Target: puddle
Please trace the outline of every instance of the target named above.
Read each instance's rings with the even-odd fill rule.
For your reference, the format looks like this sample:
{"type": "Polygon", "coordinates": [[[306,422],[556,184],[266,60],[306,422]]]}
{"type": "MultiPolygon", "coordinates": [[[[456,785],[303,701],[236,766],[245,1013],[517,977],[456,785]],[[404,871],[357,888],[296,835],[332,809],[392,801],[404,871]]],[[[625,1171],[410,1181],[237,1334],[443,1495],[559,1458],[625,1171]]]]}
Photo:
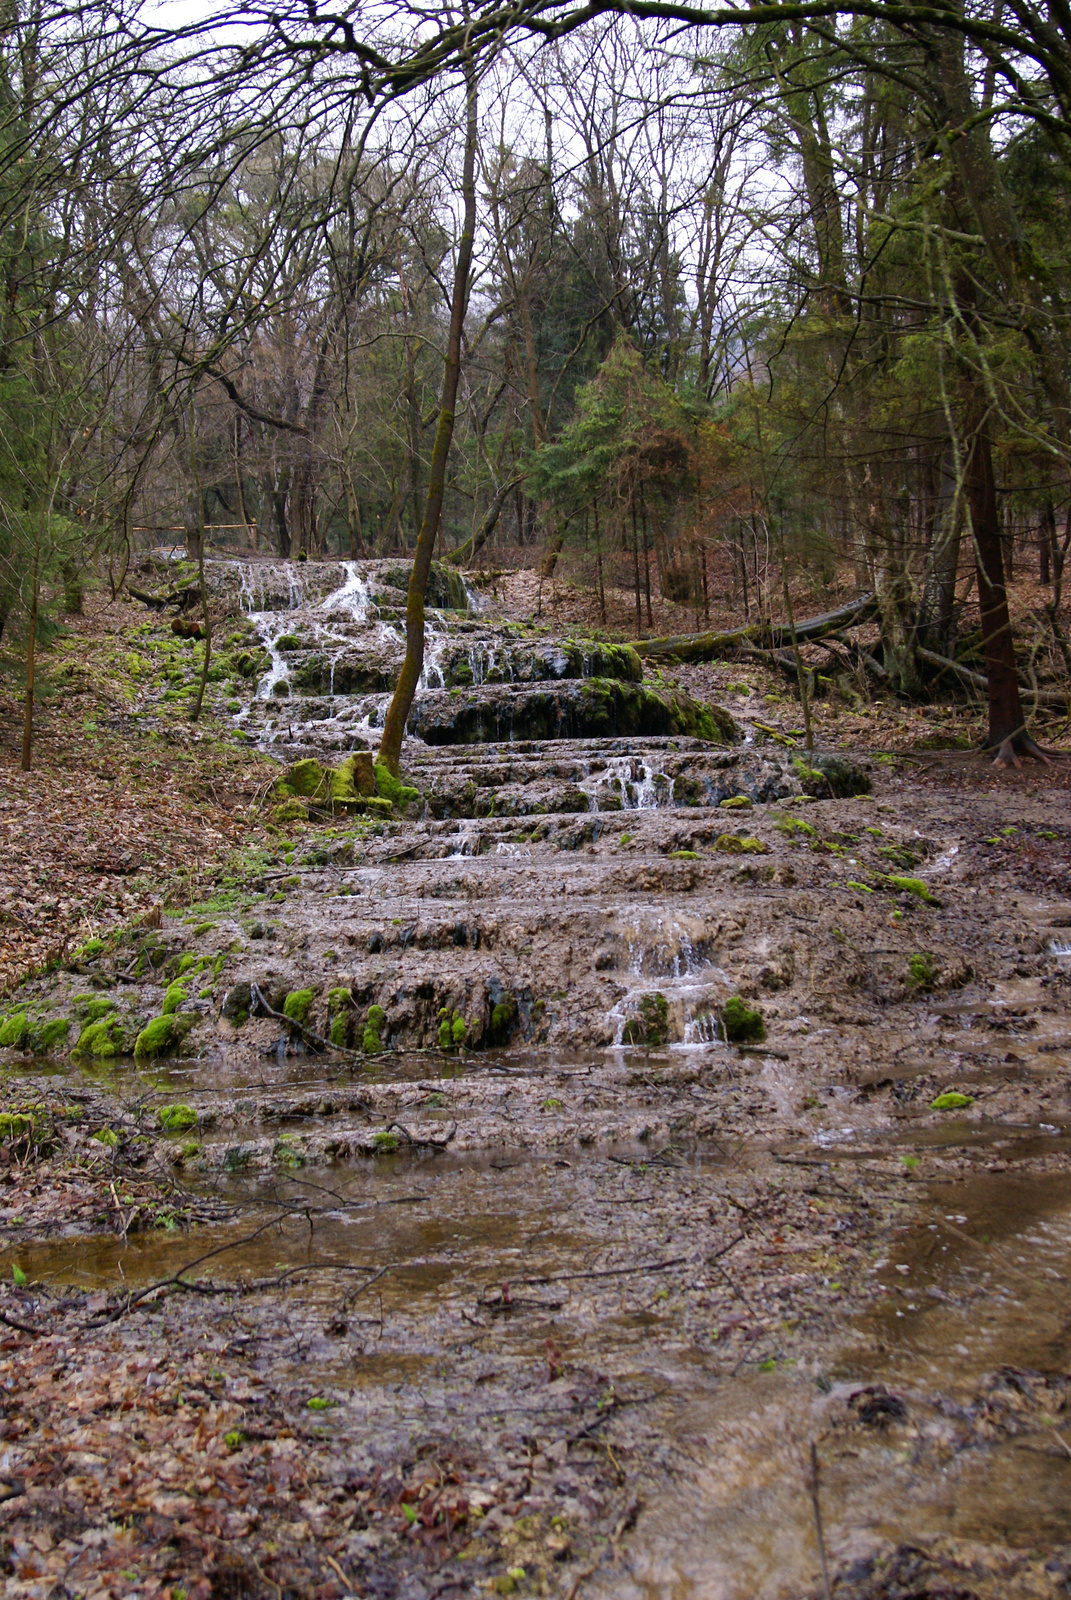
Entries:
{"type": "Polygon", "coordinates": [[[931,1187],[926,1213],[880,1269],[884,1292],[877,1306],[854,1324],[847,1347],[818,1374],[743,1376],[695,1404],[685,1440],[699,1469],[688,1488],[649,1506],[612,1577],[595,1576],[585,1595],[627,1600],[776,1600],[822,1592],[807,1465],[811,1440],[817,1443],[824,1536],[831,1569],[864,1584],[856,1593],[1019,1597],[1053,1592],[1040,1568],[1046,1550],[1071,1542],[1071,1454],[1053,1434],[1052,1423],[1071,1386],[1071,1176],[1023,1177],[985,1174],[964,1184],[931,1187]],[[966,1563],[963,1586],[867,1587],[877,1553],[887,1557],[907,1544],[949,1564],[966,1563]],[[1043,1587],[1031,1587],[1027,1556],[1036,1549],[1043,1587]],[[862,1421],[870,1385],[875,1417],[862,1421]],[[890,1422],[882,1409],[904,1412],[890,1422]]]}

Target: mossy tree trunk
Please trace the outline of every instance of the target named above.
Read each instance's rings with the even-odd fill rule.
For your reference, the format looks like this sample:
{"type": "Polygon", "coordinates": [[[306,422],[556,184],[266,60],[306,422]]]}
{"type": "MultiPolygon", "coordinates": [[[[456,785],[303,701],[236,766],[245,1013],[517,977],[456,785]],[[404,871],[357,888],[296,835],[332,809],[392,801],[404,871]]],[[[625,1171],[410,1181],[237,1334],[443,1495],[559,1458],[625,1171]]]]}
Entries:
{"type": "Polygon", "coordinates": [[[441,522],[448,460],[454,428],[456,400],[460,376],[462,333],[468,302],[476,214],[477,76],[474,66],[466,69],[466,126],[462,181],[463,217],[451,295],[449,332],[437,428],[431,457],[425,507],[409,581],[406,612],[406,650],[398,681],[386,714],[378,759],[396,778],[399,774],[401,749],[405,726],[423,666],[425,635],[425,595],[435,545],[441,522]]]}

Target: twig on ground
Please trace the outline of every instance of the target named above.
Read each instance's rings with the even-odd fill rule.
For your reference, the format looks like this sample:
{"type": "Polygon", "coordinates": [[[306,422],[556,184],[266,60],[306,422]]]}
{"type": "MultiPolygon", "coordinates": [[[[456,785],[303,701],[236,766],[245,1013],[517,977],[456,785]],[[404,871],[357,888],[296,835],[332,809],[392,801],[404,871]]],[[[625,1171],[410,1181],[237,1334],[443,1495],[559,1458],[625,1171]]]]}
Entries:
{"type": "Polygon", "coordinates": [[[824,1600],[832,1600],[819,1496],[819,1471],[816,1444],[813,1439],[810,1444],[810,1480],[809,1484],[822,1576],[824,1600]]]}

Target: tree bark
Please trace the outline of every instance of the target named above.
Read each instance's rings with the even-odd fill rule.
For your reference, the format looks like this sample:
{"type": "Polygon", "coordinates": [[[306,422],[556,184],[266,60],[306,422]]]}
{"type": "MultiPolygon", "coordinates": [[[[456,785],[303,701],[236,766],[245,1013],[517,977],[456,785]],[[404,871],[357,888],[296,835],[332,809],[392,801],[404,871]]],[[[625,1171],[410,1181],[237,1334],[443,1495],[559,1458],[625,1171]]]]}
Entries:
{"type": "Polygon", "coordinates": [[[32,762],[34,683],[35,673],[35,656],[39,590],[38,579],[38,554],[35,550],[32,580],[31,600],[28,626],[23,734],[21,756],[21,769],[27,772],[31,770],[32,762]]]}
{"type": "Polygon", "coordinates": [[[968,449],[966,468],[966,489],[976,555],[989,710],[987,748],[995,751],[1001,764],[1017,763],[1022,753],[1036,754],[1036,747],[1027,735],[1018,682],[1005,583],[1002,547],[1002,529],[998,511],[991,442],[984,419],[975,430],[968,449]]]}
{"type": "Polygon", "coordinates": [[[378,758],[395,778],[399,775],[401,749],[405,726],[423,666],[425,634],[425,593],[442,514],[448,460],[453,433],[461,364],[462,331],[468,302],[476,213],[475,163],[477,140],[477,76],[474,66],[466,67],[466,127],[462,182],[464,215],[452,286],[449,331],[438,422],[431,458],[426,503],[408,586],[406,617],[406,651],[398,681],[386,714],[378,758]]]}

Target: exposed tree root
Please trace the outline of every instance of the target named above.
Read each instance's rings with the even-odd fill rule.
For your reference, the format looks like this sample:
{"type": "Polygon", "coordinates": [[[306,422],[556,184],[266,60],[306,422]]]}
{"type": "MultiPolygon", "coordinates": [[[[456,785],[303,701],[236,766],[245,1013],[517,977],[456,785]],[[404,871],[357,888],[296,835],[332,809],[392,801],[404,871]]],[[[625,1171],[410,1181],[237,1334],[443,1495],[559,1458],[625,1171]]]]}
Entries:
{"type": "Polygon", "coordinates": [[[1036,760],[1048,768],[1055,763],[1071,761],[1071,752],[1042,749],[1030,735],[1023,731],[1007,736],[998,746],[991,745],[986,748],[990,752],[995,749],[994,766],[999,769],[1022,768],[1022,757],[1036,760]]]}

